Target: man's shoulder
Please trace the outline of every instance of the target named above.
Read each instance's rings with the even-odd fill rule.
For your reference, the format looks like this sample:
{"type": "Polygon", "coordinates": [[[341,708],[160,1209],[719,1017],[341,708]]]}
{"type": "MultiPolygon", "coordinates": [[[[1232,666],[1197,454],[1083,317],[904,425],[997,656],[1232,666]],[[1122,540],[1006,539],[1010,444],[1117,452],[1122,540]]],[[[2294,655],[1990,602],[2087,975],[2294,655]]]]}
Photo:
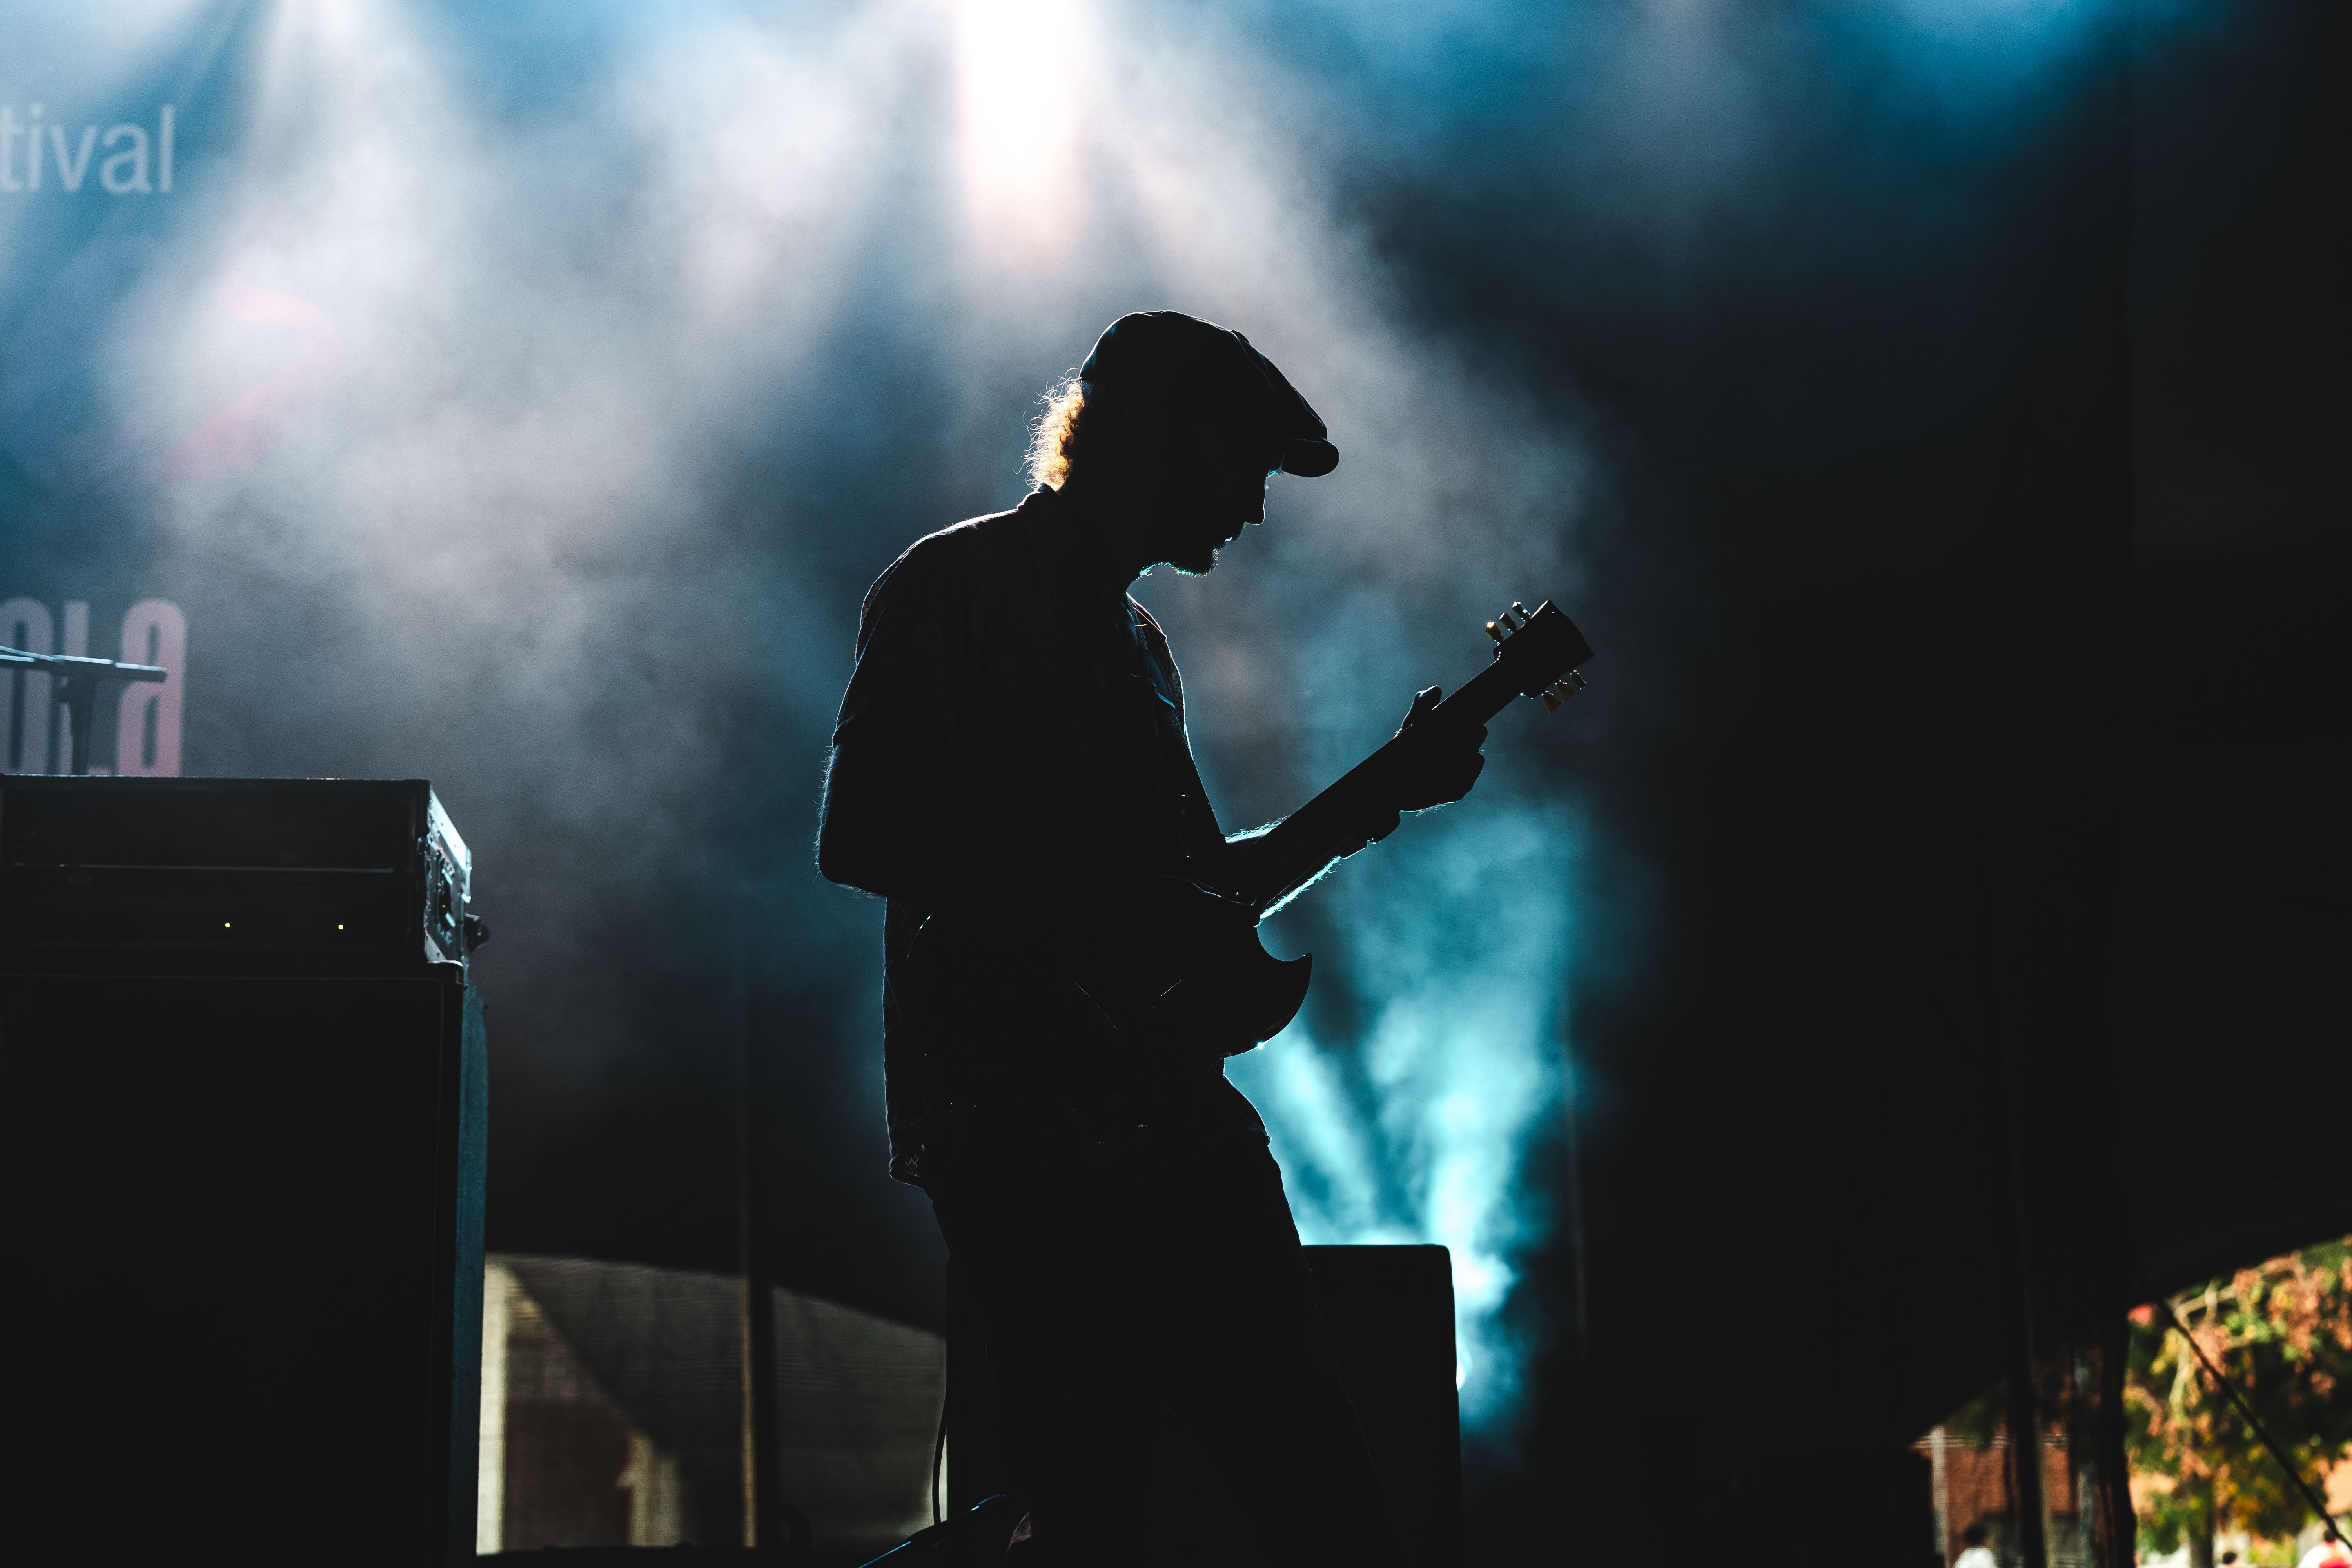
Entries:
{"type": "Polygon", "coordinates": [[[875,584],[921,583],[944,585],[970,581],[974,574],[1001,570],[1021,537],[1021,507],[967,519],[918,539],[893,562],[875,584]]]}
{"type": "Polygon", "coordinates": [[[957,574],[967,568],[974,533],[981,523],[991,520],[983,518],[968,520],[920,537],[900,552],[877,580],[877,584],[957,574]]]}

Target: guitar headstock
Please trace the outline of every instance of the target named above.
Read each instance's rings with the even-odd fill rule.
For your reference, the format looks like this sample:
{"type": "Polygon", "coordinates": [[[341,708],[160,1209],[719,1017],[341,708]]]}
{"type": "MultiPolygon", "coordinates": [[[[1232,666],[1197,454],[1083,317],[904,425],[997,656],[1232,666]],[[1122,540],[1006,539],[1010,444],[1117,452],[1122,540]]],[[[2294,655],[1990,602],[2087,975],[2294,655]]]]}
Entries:
{"type": "Polygon", "coordinates": [[[1548,710],[1554,710],[1588,686],[1576,668],[1593,656],[1591,648],[1569,616],[1547,600],[1531,612],[1517,601],[1496,619],[1486,623],[1485,631],[1497,645],[1495,662],[1520,693],[1540,699],[1548,710]]]}

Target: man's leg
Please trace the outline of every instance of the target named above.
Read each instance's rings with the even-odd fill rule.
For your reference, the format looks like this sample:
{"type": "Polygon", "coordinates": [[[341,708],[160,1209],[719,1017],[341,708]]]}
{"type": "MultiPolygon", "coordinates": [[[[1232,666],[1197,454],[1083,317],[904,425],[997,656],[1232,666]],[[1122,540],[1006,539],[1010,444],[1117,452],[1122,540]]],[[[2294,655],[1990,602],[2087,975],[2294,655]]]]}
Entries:
{"type": "Polygon", "coordinates": [[[1161,1347],[1152,1328],[1149,1226],[1119,1203],[1115,1186],[1059,1176],[973,1181],[934,1198],[960,1275],[978,1294],[989,1337],[1001,1436],[1013,1488],[1029,1509],[1034,1534],[1024,1562],[1055,1565],[1122,1562],[1139,1535],[1153,1417],[1164,1403],[1161,1347]]]}

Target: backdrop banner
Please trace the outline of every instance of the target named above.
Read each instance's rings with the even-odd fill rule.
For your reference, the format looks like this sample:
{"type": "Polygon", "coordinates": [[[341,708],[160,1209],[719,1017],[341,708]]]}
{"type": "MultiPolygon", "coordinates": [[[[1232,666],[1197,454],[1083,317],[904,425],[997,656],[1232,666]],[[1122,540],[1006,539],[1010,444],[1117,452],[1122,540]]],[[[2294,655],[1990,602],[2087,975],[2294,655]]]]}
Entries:
{"type": "MultiPolygon", "coordinates": [[[[92,736],[91,772],[173,775],[181,772],[191,582],[175,569],[157,528],[177,487],[259,463],[333,382],[334,329],[316,305],[260,280],[268,261],[236,195],[252,110],[252,53],[266,7],[208,4],[136,7],[25,7],[0,25],[0,646],[162,664],[173,673],[162,686],[102,686],[92,736]],[[194,340],[215,345],[199,374],[187,359],[194,340]]],[[[68,743],[47,676],[10,676],[0,766],[23,773],[65,772],[68,743]]]]}

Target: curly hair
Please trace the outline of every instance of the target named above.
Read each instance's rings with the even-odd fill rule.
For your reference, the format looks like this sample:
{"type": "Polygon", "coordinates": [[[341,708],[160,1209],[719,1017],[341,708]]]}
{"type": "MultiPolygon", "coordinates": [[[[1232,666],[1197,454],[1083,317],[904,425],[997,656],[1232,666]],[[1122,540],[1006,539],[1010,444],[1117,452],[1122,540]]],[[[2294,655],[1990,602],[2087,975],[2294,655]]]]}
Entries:
{"type": "Polygon", "coordinates": [[[1058,489],[1068,477],[1080,436],[1081,421],[1088,401],[1082,383],[1073,374],[1045,394],[1041,400],[1045,405],[1034,424],[1027,456],[1027,470],[1033,484],[1058,489]]]}

